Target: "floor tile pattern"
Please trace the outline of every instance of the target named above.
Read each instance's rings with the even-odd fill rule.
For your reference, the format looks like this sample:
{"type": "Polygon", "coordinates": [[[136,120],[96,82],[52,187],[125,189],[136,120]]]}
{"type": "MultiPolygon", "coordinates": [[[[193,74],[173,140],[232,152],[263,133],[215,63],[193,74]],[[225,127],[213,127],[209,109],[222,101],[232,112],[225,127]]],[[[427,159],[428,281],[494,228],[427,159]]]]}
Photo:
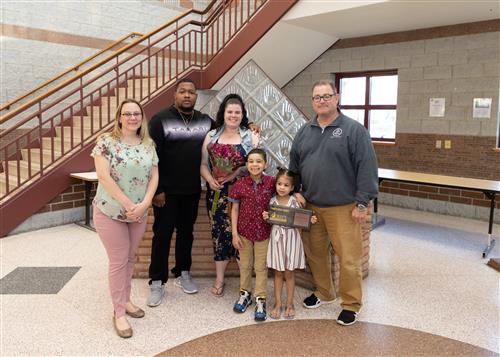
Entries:
{"type": "Polygon", "coordinates": [[[57,294],[78,271],[81,267],[18,267],[12,271],[0,280],[0,294],[57,294]]]}

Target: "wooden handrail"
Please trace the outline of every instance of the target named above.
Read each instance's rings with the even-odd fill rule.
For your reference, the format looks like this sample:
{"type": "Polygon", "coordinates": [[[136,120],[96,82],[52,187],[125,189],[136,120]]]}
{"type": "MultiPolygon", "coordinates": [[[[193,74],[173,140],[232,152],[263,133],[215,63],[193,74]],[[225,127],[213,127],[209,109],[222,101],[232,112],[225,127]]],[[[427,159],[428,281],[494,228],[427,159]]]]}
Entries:
{"type": "Polygon", "coordinates": [[[112,59],[127,51],[138,44],[185,17],[193,13],[200,15],[203,15],[209,12],[217,0],[212,0],[205,10],[201,11],[193,9],[189,10],[183,14],[179,15],[172,20],[142,36],[119,50],[113,54],[98,62],[87,69],[60,84],[51,90],[24,104],[18,108],[8,113],[0,118],[0,124],[5,122],[38,102],[39,102],[65,87],[70,83],[80,78],[96,69],[112,59]]]}
{"type": "Polygon", "coordinates": [[[78,70],[80,67],[89,62],[103,53],[108,51],[122,42],[131,37],[142,37],[143,35],[139,33],[135,32],[131,32],[115,41],[103,49],[74,66],[61,73],[55,77],[47,81],[23,95],[20,96],[1,106],[0,111],[7,110],[13,105],[17,102],[25,98],[34,93],[40,89],[48,85],[64,76],[70,72],[78,70]]]}

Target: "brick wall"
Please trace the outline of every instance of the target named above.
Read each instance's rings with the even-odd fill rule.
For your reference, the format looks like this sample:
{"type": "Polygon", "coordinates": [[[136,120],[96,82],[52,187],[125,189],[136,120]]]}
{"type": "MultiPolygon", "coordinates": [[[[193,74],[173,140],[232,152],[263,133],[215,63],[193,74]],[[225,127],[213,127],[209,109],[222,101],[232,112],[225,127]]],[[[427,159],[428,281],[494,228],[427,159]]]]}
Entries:
{"type": "MultiPolygon", "coordinates": [[[[37,213],[51,212],[61,210],[72,208],[83,207],[85,206],[85,185],[79,180],[74,179],[75,183],[71,184],[67,189],[53,199],[42,208],[37,213]]],[[[91,193],[91,197],[93,198],[95,194],[95,190],[96,186],[95,185],[91,193]]]]}
{"type": "MultiPolygon", "coordinates": [[[[379,166],[383,168],[495,180],[500,180],[500,150],[493,150],[497,146],[499,89],[500,85],[499,49],[500,45],[500,19],[482,22],[341,40],[320,56],[282,89],[307,116],[313,117],[310,100],[312,82],[322,78],[334,78],[334,73],[358,71],[398,69],[398,97],[396,139],[395,144],[375,143],[379,166]],[[472,100],[477,97],[492,98],[492,111],[490,119],[472,119],[472,100]],[[446,102],[444,118],[429,117],[429,98],[442,97],[446,102]],[[451,140],[451,149],[444,149],[444,140],[451,140]],[[435,146],[439,139],[442,145],[440,149],[435,146]]],[[[391,186],[382,185],[380,202],[398,205],[403,201],[387,199],[384,193],[428,199],[427,205],[441,207],[440,202],[478,207],[490,206],[483,194],[468,191],[448,192],[444,189],[437,192],[423,191],[432,189],[427,186],[412,190],[391,186]]],[[[486,220],[487,216],[481,211],[461,208],[456,210],[445,209],[423,208],[420,201],[409,207],[427,209],[442,213],[460,210],[465,215],[486,220]]],[[[496,215],[495,221],[499,221],[500,216],[496,215]]],[[[500,201],[497,197],[497,208],[500,201]]]]}

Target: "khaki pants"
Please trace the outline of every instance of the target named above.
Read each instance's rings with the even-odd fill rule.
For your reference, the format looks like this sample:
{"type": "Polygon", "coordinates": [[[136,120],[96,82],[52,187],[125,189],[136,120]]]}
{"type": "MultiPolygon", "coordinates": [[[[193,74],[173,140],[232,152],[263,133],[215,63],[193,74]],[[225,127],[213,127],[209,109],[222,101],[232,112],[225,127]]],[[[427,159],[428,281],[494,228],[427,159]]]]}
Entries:
{"type": "Polygon", "coordinates": [[[240,288],[252,292],[252,275],[254,268],[256,276],[254,296],[265,298],[267,297],[267,252],[269,241],[269,239],[257,242],[251,241],[240,235],[243,247],[239,252],[240,262],[240,288]]]}
{"type": "Polygon", "coordinates": [[[317,223],[311,226],[310,231],[302,234],[305,252],[313,277],[315,288],[314,294],[322,300],[327,301],[335,299],[335,293],[331,271],[331,260],[328,247],[331,243],[340,263],[339,292],[342,301],[341,305],[345,309],[358,312],[362,305],[362,245],[361,226],[352,219],[351,214],[356,204],[351,204],[340,206],[321,208],[308,203],[307,209],[313,210],[318,219],[317,223]]]}

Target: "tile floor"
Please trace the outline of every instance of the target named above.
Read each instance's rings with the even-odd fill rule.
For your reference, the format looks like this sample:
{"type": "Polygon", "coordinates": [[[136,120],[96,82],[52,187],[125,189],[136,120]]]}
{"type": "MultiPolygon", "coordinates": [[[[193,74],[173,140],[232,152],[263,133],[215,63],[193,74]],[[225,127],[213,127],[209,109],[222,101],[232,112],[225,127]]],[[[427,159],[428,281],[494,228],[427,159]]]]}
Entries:
{"type": "MultiPolygon", "coordinates": [[[[233,327],[254,324],[251,313],[236,315],[231,310],[237,291],[238,282],[236,278],[228,279],[225,297],[215,298],[209,292],[212,280],[208,278],[195,278],[201,289],[198,294],[186,295],[173,285],[173,280],[168,281],[166,302],[156,308],[145,308],[147,316],[143,319],[133,320],[134,337],[125,341],[117,337],[112,327],[112,308],[107,288],[107,260],[97,234],[73,224],[10,236],[0,240],[0,279],[20,267],[81,267],[57,294],[9,294],[2,290],[0,297],[0,356],[30,355],[44,356],[55,355],[88,355],[151,356],[195,338],[233,327]]],[[[487,222],[451,217],[380,205],[379,212],[387,218],[386,224],[372,231],[370,273],[364,284],[365,289],[364,304],[359,320],[414,329],[458,340],[499,353],[500,349],[499,328],[499,273],[486,265],[487,259],[480,258],[486,239],[487,222]]],[[[315,310],[297,309],[297,319],[334,319],[340,310],[339,304],[335,303],[315,310]]],[[[133,280],[134,302],[144,307],[148,291],[146,280],[133,280]]],[[[303,289],[296,289],[296,307],[309,292],[303,289]]],[[[490,256],[500,257],[500,250],[497,244],[490,256]]],[[[494,225],[494,235],[500,238],[500,226],[494,225]]]]}

